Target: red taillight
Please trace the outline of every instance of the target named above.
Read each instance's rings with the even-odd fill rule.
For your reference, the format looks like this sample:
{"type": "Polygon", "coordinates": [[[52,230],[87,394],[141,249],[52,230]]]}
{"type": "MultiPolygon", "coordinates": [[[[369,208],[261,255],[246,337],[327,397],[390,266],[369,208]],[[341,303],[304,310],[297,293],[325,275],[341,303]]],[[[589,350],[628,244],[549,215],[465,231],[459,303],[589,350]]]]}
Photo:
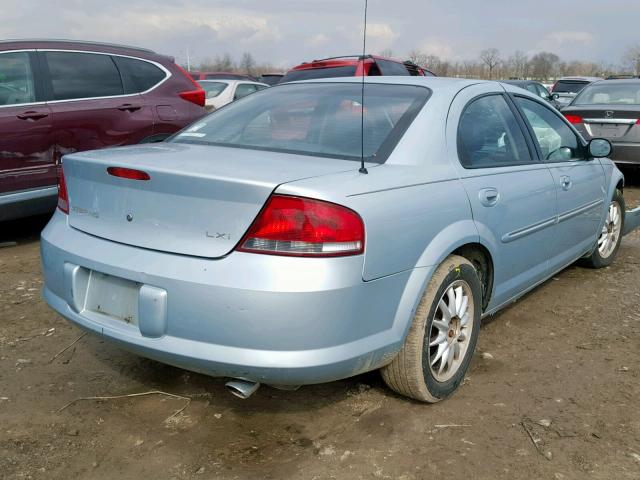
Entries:
{"type": "Polygon", "coordinates": [[[187,91],[181,92],[179,94],[180,97],[185,100],[200,106],[204,107],[206,99],[206,93],[196,81],[179,65],[175,63],[175,65],[191,82],[194,85],[195,89],[187,91]]]}
{"type": "Polygon", "coordinates": [[[577,115],[566,114],[565,117],[571,124],[582,124],[583,122],[583,118],[577,115]]]}
{"type": "Polygon", "coordinates": [[[197,90],[194,90],[182,92],[179,93],[179,96],[183,99],[190,102],[203,107],[205,106],[205,102],[206,96],[205,91],[201,89],[197,90]]]}
{"type": "Polygon", "coordinates": [[[638,125],[640,125],[640,119],[638,119],[636,123],[638,125]]]}
{"type": "Polygon", "coordinates": [[[62,167],[59,167],[58,174],[58,199],[57,206],[63,213],[68,214],[69,212],[69,205],[67,189],[64,174],[62,167]]]}
{"type": "Polygon", "coordinates": [[[150,180],[149,174],[143,171],[139,170],[120,167],[108,167],[107,172],[111,175],[117,177],[134,180],[138,180],[145,181],[150,180]]]}
{"type": "Polygon", "coordinates": [[[343,206],[323,201],[306,198],[280,195],[272,195],[238,246],[238,251],[293,256],[318,257],[341,256],[361,254],[364,250],[364,223],[357,213],[343,206]]]}

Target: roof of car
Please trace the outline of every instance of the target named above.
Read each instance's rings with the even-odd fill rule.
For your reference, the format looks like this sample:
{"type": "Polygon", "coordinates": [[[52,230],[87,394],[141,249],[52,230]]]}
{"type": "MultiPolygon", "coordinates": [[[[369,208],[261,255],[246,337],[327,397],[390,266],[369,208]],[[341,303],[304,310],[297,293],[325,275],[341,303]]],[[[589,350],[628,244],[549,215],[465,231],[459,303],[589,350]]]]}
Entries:
{"type": "Polygon", "coordinates": [[[376,55],[368,55],[356,54],[354,55],[345,55],[312,60],[308,62],[304,62],[292,68],[291,70],[300,70],[333,67],[356,65],[360,60],[368,61],[383,60],[405,65],[410,66],[420,67],[410,62],[406,62],[398,59],[376,55]]]}
{"type": "Polygon", "coordinates": [[[588,81],[592,82],[602,80],[602,78],[600,77],[577,76],[576,76],[566,76],[568,77],[563,77],[557,80],[560,81],[588,81]]]}
{"type": "Polygon", "coordinates": [[[461,90],[471,85],[491,83],[499,84],[499,82],[492,82],[483,80],[443,77],[415,76],[368,76],[364,77],[358,76],[350,76],[346,77],[327,78],[296,81],[277,85],[271,88],[278,88],[283,85],[314,83],[362,83],[364,78],[365,85],[378,84],[385,84],[408,85],[424,86],[433,90],[461,90]]]}
{"type": "Polygon", "coordinates": [[[31,45],[35,48],[47,48],[42,45],[53,44],[57,46],[75,47],[79,46],[100,47],[130,50],[152,54],[156,54],[158,53],[150,49],[134,46],[119,44],[103,42],[79,40],[61,39],[44,39],[32,38],[30,39],[8,39],[0,40],[0,45],[4,46],[8,44],[12,44],[31,45]]]}
{"type": "Polygon", "coordinates": [[[640,78],[626,78],[622,79],[610,79],[602,80],[602,79],[597,82],[593,82],[593,83],[604,84],[627,84],[638,85],[640,82],[640,78]]]}
{"type": "Polygon", "coordinates": [[[513,85],[521,85],[531,83],[539,83],[539,82],[531,80],[517,80],[513,79],[515,80],[500,80],[501,83],[505,83],[513,85]]]}

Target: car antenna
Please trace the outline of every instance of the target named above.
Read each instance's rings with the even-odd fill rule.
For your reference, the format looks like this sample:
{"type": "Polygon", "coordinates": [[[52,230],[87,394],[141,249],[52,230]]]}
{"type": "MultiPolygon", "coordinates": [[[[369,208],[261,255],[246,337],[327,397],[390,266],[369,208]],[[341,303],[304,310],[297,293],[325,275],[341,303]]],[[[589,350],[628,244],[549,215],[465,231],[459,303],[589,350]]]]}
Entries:
{"type": "Polygon", "coordinates": [[[367,14],[368,4],[368,0],[365,0],[364,17],[363,44],[362,67],[361,78],[362,76],[361,89],[361,165],[359,172],[363,174],[368,174],[368,171],[365,166],[364,157],[364,105],[365,83],[365,69],[366,47],[367,14]]]}

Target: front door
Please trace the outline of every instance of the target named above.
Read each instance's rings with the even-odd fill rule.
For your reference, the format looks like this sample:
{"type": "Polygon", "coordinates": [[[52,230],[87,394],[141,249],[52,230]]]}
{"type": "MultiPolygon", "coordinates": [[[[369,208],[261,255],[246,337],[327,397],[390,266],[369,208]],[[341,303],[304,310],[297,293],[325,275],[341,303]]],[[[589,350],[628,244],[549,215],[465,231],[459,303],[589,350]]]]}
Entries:
{"type": "Polygon", "coordinates": [[[551,266],[556,270],[574,261],[595,247],[605,208],[605,175],[600,162],[588,158],[587,150],[582,141],[561,116],[545,104],[525,97],[516,96],[515,101],[523,113],[535,139],[536,147],[542,160],[547,164],[553,176],[557,193],[558,217],[551,258],[551,266]]]}
{"type": "Polygon", "coordinates": [[[454,100],[449,116],[447,140],[456,145],[456,154],[452,160],[456,163],[470,202],[474,220],[481,237],[487,242],[494,261],[494,288],[489,310],[509,301],[549,275],[549,262],[556,212],[556,197],[553,177],[545,164],[539,161],[525,127],[513,105],[504,92],[495,91],[496,87],[491,85],[478,85],[464,90],[454,100]]]}
{"type": "Polygon", "coordinates": [[[38,101],[35,80],[35,55],[30,51],[0,53],[0,133],[0,195],[12,192],[54,186],[56,185],[56,172],[53,155],[53,131],[51,110],[43,103],[38,101]]]}

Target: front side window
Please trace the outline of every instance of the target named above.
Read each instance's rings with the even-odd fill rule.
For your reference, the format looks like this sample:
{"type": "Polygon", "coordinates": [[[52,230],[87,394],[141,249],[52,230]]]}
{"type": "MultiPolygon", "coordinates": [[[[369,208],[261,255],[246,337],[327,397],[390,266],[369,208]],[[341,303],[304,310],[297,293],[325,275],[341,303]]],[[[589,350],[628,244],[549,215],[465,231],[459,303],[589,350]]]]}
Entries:
{"type": "Polygon", "coordinates": [[[0,106],[5,105],[13,105],[31,103],[35,102],[34,81],[32,73],[29,55],[27,52],[0,53],[0,106]]]}
{"type": "Polygon", "coordinates": [[[538,91],[538,93],[539,97],[545,100],[548,100],[550,95],[549,96],[549,92],[543,85],[537,84],[535,84],[538,91]]]}
{"type": "Polygon", "coordinates": [[[473,100],[465,109],[460,120],[458,132],[458,150],[461,163],[466,168],[487,168],[526,164],[534,161],[530,155],[524,135],[513,112],[502,95],[490,95],[473,100]]]}
{"type": "Polygon", "coordinates": [[[50,74],[54,100],[60,100],[104,97],[122,95],[124,91],[120,74],[111,56],[99,54],[71,52],[46,52],[45,54],[50,74]]]}
{"type": "Polygon", "coordinates": [[[576,135],[566,123],[551,109],[537,102],[521,97],[516,97],[516,101],[518,105],[523,112],[533,132],[542,154],[543,159],[550,162],[569,161],[584,158],[584,148],[576,135]]]}
{"type": "Polygon", "coordinates": [[[367,84],[365,89],[364,106],[364,131],[362,127],[362,85],[358,83],[310,83],[282,85],[263,90],[231,104],[199,121],[176,135],[172,141],[271,151],[360,161],[362,152],[366,161],[383,163],[386,159],[429,97],[431,91],[423,87],[401,85],[367,84]]]}

